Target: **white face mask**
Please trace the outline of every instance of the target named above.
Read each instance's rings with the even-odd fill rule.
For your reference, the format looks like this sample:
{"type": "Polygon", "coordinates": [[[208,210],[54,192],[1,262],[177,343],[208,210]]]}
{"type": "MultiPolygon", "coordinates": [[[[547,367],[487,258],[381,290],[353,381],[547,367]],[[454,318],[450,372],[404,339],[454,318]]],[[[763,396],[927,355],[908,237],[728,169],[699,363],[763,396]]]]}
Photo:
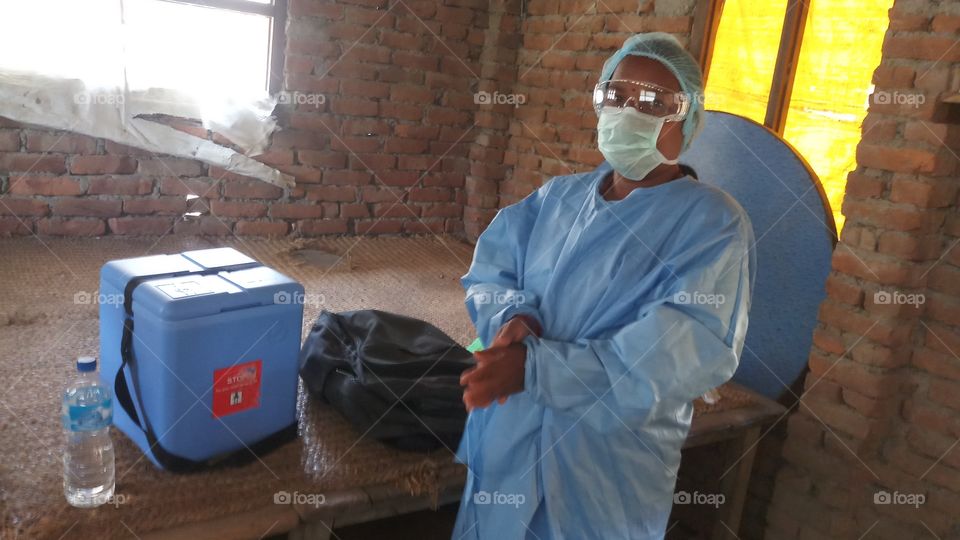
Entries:
{"type": "Polygon", "coordinates": [[[604,107],[600,112],[598,124],[598,147],[606,160],[614,170],[626,178],[636,181],[642,180],[654,169],[661,164],[676,164],[678,159],[668,160],[657,148],[657,141],[664,124],[664,119],[642,113],[631,107],[621,109],[604,107]]]}

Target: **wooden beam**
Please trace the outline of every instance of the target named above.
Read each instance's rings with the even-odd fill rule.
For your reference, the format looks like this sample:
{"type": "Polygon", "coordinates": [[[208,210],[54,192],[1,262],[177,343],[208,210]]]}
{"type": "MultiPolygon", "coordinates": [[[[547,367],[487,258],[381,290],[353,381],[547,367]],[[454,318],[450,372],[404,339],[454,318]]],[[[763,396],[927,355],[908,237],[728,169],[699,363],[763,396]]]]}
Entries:
{"type": "Polygon", "coordinates": [[[783,134],[794,82],[800,50],[809,10],[809,0],[789,0],[785,15],[783,29],[775,68],[771,85],[764,125],[779,135],[783,134]]]}

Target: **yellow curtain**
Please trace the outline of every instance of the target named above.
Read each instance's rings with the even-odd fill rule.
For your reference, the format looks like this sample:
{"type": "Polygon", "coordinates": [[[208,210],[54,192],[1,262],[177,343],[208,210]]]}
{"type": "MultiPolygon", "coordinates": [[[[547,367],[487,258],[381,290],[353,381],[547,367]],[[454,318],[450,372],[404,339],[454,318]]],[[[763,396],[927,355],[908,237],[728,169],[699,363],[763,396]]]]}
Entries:
{"type": "MultiPolygon", "coordinates": [[[[820,178],[831,205],[838,230],[842,227],[843,217],[840,211],[847,173],[855,168],[855,150],[861,136],[861,125],[866,113],[872,74],[880,61],[883,36],[888,25],[888,12],[894,0],[808,0],[810,6],[800,50],[783,136],[808,162],[820,178]]],[[[763,124],[788,1],[726,0],[717,33],[705,92],[706,108],[736,113],[763,124]]]]}
{"type": "Polygon", "coordinates": [[[889,21],[888,14],[894,0],[813,0],[810,5],[783,136],[796,148],[818,174],[831,205],[839,232],[844,220],[840,211],[848,172],[854,169],[856,147],[861,138],[861,125],[867,111],[867,100],[872,88],[871,77],[881,59],[882,40],[889,21]]]}
{"type": "Polygon", "coordinates": [[[705,90],[705,108],[724,111],[749,118],[762,124],[764,121],[788,0],[759,1],[755,0],[727,0],[724,4],[718,28],[705,90]]]}

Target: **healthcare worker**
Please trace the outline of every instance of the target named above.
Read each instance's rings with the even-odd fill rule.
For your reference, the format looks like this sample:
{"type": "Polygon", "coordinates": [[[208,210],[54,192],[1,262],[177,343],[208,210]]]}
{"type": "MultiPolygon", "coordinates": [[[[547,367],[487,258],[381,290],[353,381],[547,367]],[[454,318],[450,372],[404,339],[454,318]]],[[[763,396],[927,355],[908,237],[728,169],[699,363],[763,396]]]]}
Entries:
{"type": "Polygon", "coordinates": [[[515,540],[658,539],[665,535],[682,448],[692,420],[694,399],[728,380],[734,373],[744,341],[755,264],[752,227],[742,208],[728,195],[687,175],[675,160],[697,134],[703,117],[701,72],[695,60],[667,33],[633,35],[604,65],[592,99],[598,116],[598,146],[606,161],[592,172],[553,178],[523,200],[501,210],[478,240],[470,271],[462,278],[468,311],[486,350],[476,354],[477,366],[463,375],[464,401],[470,413],[457,457],[469,470],[453,539],[515,540]]]}

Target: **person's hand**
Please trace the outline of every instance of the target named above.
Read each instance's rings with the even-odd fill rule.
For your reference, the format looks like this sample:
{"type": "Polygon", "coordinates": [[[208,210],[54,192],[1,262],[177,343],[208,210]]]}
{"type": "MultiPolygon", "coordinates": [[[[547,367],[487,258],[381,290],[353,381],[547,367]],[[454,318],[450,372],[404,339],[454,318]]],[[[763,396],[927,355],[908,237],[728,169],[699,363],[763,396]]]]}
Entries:
{"type": "Polygon", "coordinates": [[[501,326],[494,338],[490,348],[501,347],[520,342],[528,335],[534,335],[539,336],[543,333],[539,323],[534,317],[527,315],[517,315],[501,326]]]}
{"type": "Polygon", "coordinates": [[[477,365],[461,374],[460,383],[464,387],[463,400],[468,411],[477,408],[486,408],[496,400],[503,404],[510,395],[522,391],[524,387],[524,370],[526,355],[526,346],[520,342],[505,346],[492,348],[474,353],[477,365]]]}

